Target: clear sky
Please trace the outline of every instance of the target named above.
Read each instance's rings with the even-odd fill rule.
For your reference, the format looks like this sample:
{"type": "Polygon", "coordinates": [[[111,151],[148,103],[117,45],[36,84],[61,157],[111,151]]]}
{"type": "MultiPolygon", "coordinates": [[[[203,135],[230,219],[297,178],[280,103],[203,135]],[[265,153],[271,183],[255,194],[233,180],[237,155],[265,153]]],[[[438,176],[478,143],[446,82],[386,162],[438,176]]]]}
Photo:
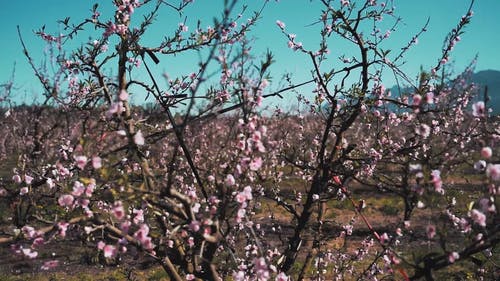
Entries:
{"type": "MultiPolygon", "coordinates": [[[[74,23],[89,16],[92,5],[99,1],[101,8],[102,17],[111,18],[113,11],[111,0],[18,0],[16,1],[3,1],[0,11],[0,36],[2,44],[0,75],[0,84],[9,80],[15,65],[15,84],[18,88],[16,100],[30,102],[33,95],[40,92],[40,87],[23,55],[16,28],[19,25],[26,44],[35,61],[40,62],[44,57],[45,46],[43,41],[33,35],[33,31],[45,24],[47,32],[57,32],[61,26],[55,22],[69,16],[74,23]]],[[[305,69],[304,64],[309,65],[308,57],[287,48],[287,40],[275,24],[276,20],[284,21],[288,32],[297,34],[297,40],[302,42],[306,48],[315,49],[318,41],[317,26],[310,26],[319,16],[320,6],[317,0],[283,0],[270,1],[263,13],[263,17],[250,34],[255,37],[254,51],[263,53],[268,47],[274,54],[277,62],[271,70],[275,78],[279,77],[285,72],[293,72],[297,82],[309,78],[309,67],[305,69]]],[[[404,70],[415,76],[422,65],[426,70],[436,64],[445,36],[457,23],[469,6],[470,0],[393,0],[397,15],[402,17],[403,21],[387,42],[387,49],[397,49],[405,45],[430,17],[430,23],[427,32],[422,35],[418,44],[407,55],[404,70]]],[[[473,10],[474,16],[462,39],[453,52],[451,58],[457,71],[461,70],[478,54],[477,70],[500,69],[500,55],[498,51],[500,44],[500,0],[476,0],[473,10]]],[[[188,23],[200,18],[204,26],[211,25],[213,15],[219,15],[223,0],[196,0],[194,4],[181,16],[166,7],[155,24],[155,28],[147,33],[148,39],[154,41],[167,31],[177,28],[178,23],[188,17],[188,23]]],[[[194,59],[187,58],[185,63],[176,65],[175,69],[167,65],[158,66],[159,71],[174,73],[178,71],[189,71],[189,62],[194,59]]],[[[249,11],[261,6],[263,0],[240,1],[249,5],[249,11]]],[[[331,52],[341,54],[342,46],[331,45],[331,52]]],[[[81,40],[86,41],[90,35],[85,35],[81,40]]],[[[248,12],[244,15],[248,18],[252,14],[248,12]]]]}

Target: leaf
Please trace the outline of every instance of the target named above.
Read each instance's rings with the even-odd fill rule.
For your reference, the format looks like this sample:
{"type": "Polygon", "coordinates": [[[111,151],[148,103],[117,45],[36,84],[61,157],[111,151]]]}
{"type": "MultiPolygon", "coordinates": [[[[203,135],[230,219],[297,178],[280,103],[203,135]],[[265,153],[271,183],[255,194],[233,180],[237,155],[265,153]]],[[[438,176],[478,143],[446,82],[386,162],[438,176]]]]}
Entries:
{"type": "Polygon", "coordinates": [[[331,73],[325,73],[327,72],[323,73],[324,80],[328,81],[330,79],[331,75],[331,73]]]}
{"type": "Polygon", "coordinates": [[[107,180],[109,177],[109,170],[107,168],[103,167],[99,170],[101,178],[105,180],[107,180]]]}
{"type": "Polygon", "coordinates": [[[472,210],[474,203],[474,201],[473,201],[469,202],[469,204],[467,206],[467,210],[470,211],[472,210]]]}
{"type": "Polygon", "coordinates": [[[79,180],[79,181],[85,185],[89,185],[89,184],[94,182],[95,181],[91,178],[84,177],[80,177],[79,180]]]}
{"type": "Polygon", "coordinates": [[[268,49],[266,53],[266,60],[261,62],[261,63],[260,72],[262,76],[265,72],[274,61],[272,52],[268,49]]]}

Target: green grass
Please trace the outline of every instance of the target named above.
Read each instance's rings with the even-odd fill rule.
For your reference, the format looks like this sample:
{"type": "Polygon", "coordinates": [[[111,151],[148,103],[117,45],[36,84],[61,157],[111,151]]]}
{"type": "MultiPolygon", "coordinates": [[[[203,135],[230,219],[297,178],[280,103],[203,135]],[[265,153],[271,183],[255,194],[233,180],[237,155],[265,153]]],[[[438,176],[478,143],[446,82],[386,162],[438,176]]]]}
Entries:
{"type": "Polygon", "coordinates": [[[380,198],[372,200],[368,200],[367,204],[371,204],[375,207],[374,208],[379,210],[383,215],[390,216],[396,216],[400,214],[401,214],[404,209],[403,203],[401,199],[397,197],[392,196],[392,197],[388,196],[386,197],[380,198]]]}

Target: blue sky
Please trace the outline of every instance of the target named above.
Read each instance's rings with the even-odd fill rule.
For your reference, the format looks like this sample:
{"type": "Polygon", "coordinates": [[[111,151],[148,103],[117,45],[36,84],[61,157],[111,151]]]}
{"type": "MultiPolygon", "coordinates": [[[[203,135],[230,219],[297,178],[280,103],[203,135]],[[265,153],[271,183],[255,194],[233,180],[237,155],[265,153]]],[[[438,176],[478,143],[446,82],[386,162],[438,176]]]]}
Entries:
{"type": "MultiPolygon", "coordinates": [[[[15,84],[18,88],[15,100],[19,103],[23,101],[30,102],[33,96],[40,92],[40,87],[23,55],[15,26],[19,25],[28,49],[37,63],[43,60],[46,49],[44,42],[32,34],[44,24],[48,32],[58,32],[61,26],[55,22],[68,16],[75,22],[90,16],[90,9],[95,2],[100,2],[102,17],[111,17],[113,8],[110,0],[101,1],[89,0],[26,0],[22,1],[3,1],[0,15],[2,51],[0,57],[2,64],[0,71],[0,83],[9,80],[15,64],[15,84]]],[[[274,23],[278,20],[285,22],[287,32],[297,34],[297,40],[303,42],[306,48],[315,49],[318,41],[317,26],[310,26],[319,16],[320,6],[317,0],[283,0],[269,2],[258,25],[253,29],[251,35],[255,37],[254,51],[258,54],[270,49],[275,55],[276,63],[271,70],[274,77],[279,78],[284,72],[292,72],[297,82],[309,79],[309,62],[308,57],[287,48],[287,40],[274,23]]],[[[397,15],[401,16],[403,21],[385,44],[388,49],[397,49],[405,45],[430,17],[430,23],[427,32],[422,35],[418,43],[407,55],[404,70],[414,77],[422,66],[425,70],[436,64],[445,36],[467,10],[470,0],[421,0],[417,1],[403,0],[393,0],[397,15]]],[[[500,56],[497,51],[500,44],[499,28],[500,0],[476,0],[474,7],[474,16],[461,41],[454,50],[451,58],[456,71],[460,71],[478,54],[477,70],[500,69],[500,56]]],[[[220,14],[223,0],[197,0],[182,16],[166,8],[162,12],[153,29],[147,33],[148,39],[154,41],[162,36],[165,30],[174,30],[184,17],[188,17],[188,23],[196,19],[201,19],[204,26],[210,25],[214,15],[220,14]]],[[[197,58],[183,58],[184,62],[177,62],[175,69],[165,64],[158,66],[156,70],[169,73],[182,72],[189,72],[189,64],[197,58]]],[[[249,5],[249,11],[261,6],[263,0],[240,1],[249,5]]],[[[332,54],[342,53],[342,45],[330,45],[332,54]]],[[[87,41],[92,34],[88,33],[83,36],[82,41],[87,41]]],[[[385,84],[395,83],[389,77],[385,84]]],[[[247,12],[244,16],[248,18],[251,14],[247,12]]]]}

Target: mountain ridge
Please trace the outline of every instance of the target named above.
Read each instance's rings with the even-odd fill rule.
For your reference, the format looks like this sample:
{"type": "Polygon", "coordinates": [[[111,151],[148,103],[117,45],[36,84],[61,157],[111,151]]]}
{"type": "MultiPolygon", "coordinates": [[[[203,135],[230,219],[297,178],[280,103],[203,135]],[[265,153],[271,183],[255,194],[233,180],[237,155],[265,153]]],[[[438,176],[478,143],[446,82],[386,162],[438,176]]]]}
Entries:
{"type": "MultiPolygon", "coordinates": [[[[493,115],[500,115],[500,70],[488,69],[487,70],[483,70],[473,73],[470,78],[470,82],[471,82],[479,86],[479,94],[477,100],[484,100],[484,92],[487,86],[487,94],[489,99],[487,102],[487,107],[491,109],[493,115]]],[[[409,92],[414,91],[409,87],[399,87],[396,85],[392,87],[391,86],[390,90],[395,96],[399,96],[400,92],[409,92]]]]}

